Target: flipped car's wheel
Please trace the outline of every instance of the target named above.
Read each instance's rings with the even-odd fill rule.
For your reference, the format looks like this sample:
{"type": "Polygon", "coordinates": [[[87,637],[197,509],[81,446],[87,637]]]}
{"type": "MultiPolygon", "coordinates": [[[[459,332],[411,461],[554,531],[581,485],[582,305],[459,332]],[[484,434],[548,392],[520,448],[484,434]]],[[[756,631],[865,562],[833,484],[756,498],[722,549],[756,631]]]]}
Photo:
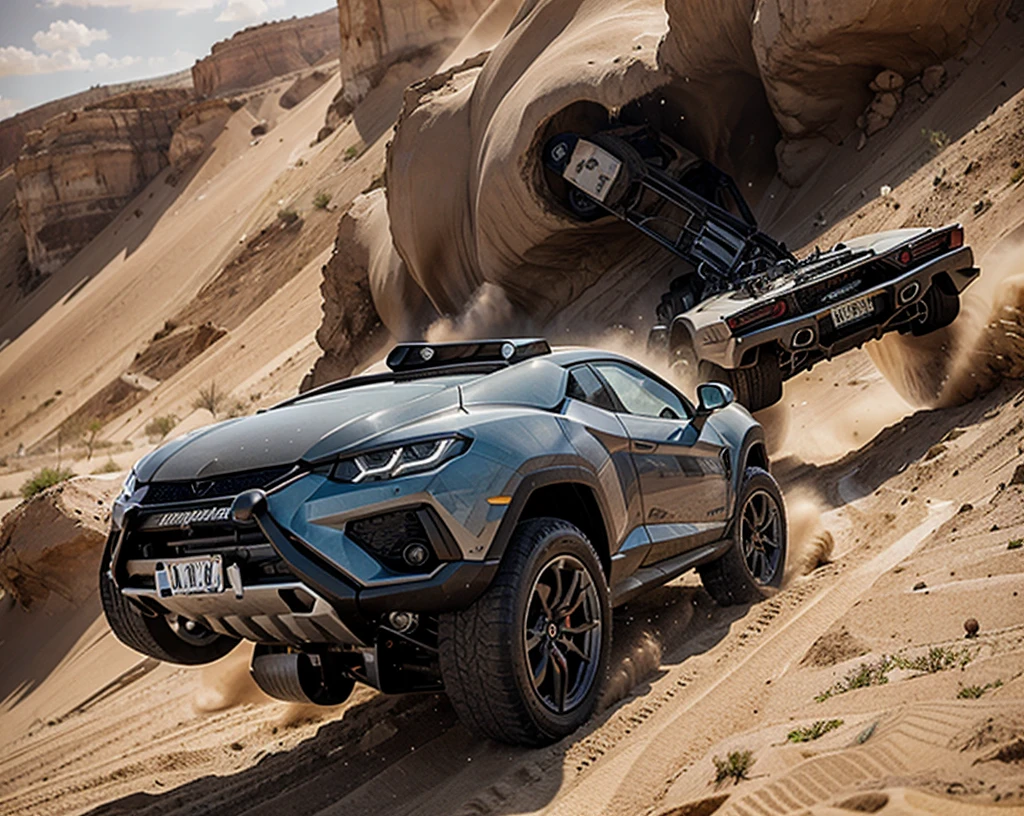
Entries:
{"type": "Polygon", "coordinates": [[[199,665],[212,662],[224,656],[238,644],[240,640],[216,633],[194,623],[190,629],[187,621],[160,616],[148,616],[124,598],[112,581],[105,562],[100,574],[100,597],[105,616],[115,636],[129,648],[163,662],[185,665],[199,665]]]}
{"type": "Polygon", "coordinates": [[[698,567],[703,586],[720,606],[756,602],[768,596],[781,585],[785,566],[788,536],[784,502],[777,483],[770,473],[758,467],[748,467],[745,471],[742,486],[738,497],[732,547],[716,561],[698,567]]]}
{"type": "Polygon", "coordinates": [[[733,390],[736,400],[752,412],[758,411],[773,405],[781,400],[783,392],[783,382],[782,373],[775,355],[762,349],[757,364],[748,368],[736,369],[726,369],[708,361],[701,361],[700,366],[700,380],[704,382],[712,381],[725,383],[733,390]]]}
{"type": "Polygon", "coordinates": [[[946,286],[940,281],[936,281],[929,287],[919,304],[924,307],[924,314],[911,324],[911,333],[915,336],[922,336],[938,330],[951,324],[959,314],[960,306],[960,300],[955,290],[951,292],[946,289],[953,289],[952,284],[946,286]]]}
{"type": "Polygon", "coordinates": [[[606,676],[611,644],[611,613],[608,587],[598,556],[583,533],[570,523],[552,517],[526,521],[518,526],[491,587],[468,609],[442,615],[439,622],[439,660],[446,691],[462,723],[479,734],[510,744],[541,745],[563,738],[584,723],[593,712],[606,676]]]}

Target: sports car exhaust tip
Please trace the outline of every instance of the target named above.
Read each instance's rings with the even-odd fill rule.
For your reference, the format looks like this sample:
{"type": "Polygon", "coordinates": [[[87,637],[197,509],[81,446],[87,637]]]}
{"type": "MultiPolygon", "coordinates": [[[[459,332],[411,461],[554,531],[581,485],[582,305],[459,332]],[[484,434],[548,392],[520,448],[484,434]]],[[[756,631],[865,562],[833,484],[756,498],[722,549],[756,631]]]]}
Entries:
{"type": "Polygon", "coordinates": [[[266,503],[266,494],[261,490],[255,489],[238,494],[230,507],[230,515],[233,521],[242,524],[250,524],[255,522],[255,516],[266,503]]]}
{"type": "Polygon", "coordinates": [[[796,331],[792,338],[792,346],[796,348],[801,348],[811,345],[815,340],[815,334],[814,330],[808,327],[803,327],[796,331]]]}

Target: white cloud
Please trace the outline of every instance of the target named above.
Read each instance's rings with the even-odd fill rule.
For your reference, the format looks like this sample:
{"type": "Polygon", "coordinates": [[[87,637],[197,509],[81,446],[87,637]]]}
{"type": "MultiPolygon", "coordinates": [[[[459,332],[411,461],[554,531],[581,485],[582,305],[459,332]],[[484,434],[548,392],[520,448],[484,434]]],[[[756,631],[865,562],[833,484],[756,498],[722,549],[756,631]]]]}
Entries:
{"type": "Polygon", "coordinates": [[[150,69],[166,73],[173,73],[190,67],[195,63],[198,58],[194,53],[180,49],[176,49],[171,56],[152,56],[147,59],[147,65],[150,69]]]}
{"type": "Polygon", "coordinates": [[[268,8],[265,0],[230,0],[227,6],[216,19],[217,22],[249,22],[257,20],[266,15],[268,8]]]}
{"type": "Polygon", "coordinates": [[[96,42],[109,39],[108,33],[104,30],[90,28],[73,20],[53,22],[47,30],[36,32],[32,39],[39,50],[35,51],[17,46],[0,46],[0,77],[48,74],[64,71],[114,70],[129,67],[144,62],[142,58],[131,56],[117,57],[101,52],[92,57],[83,57],[79,49],[88,47],[96,42]]]}
{"type": "Polygon", "coordinates": [[[53,7],[61,7],[68,6],[80,8],[126,8],[131,12],[158,10],[169,11],[176,11],[180,14],[188,14],[198,11],[209,10],[220,4],[221,0],[46,0],[46,5],[53,7]]]}
{"type": "Polygon", "coordinates": [[[109,40],[108,31],[100,29],[93,29],[73,19],[53,21],[46,31],[39,31],[34,34],[33,41],[40,50],[52,53],[73,50],[88,47],[95,42],[109,40]]]}
{"type": "Polygon", "coordinates": [[[5,119],[19,112],[23,106],[18,100],[10,99],[0,96],[0,120],[5,119]]]}
{"type": "Polygon", "coordinates": [[[36,53],[17,46],[0,47],[0,77],[24,75],[46,74],[69,70],[88,70],[89,61],[82,58],[76,49],[49,54],[36,53]]]}

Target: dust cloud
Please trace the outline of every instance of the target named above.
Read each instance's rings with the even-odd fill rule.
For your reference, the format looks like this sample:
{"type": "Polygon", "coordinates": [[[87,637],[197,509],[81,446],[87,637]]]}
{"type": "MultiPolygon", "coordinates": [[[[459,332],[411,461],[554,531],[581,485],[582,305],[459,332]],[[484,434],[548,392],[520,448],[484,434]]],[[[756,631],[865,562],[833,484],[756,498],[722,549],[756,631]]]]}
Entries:
{"type": "Polygon", "coordinates": [[[819,497],[809,491],[792,491],[786,498],[786,502],[789,538],[789,545],[783,586],[787,586],[800,577],[808,574],[819,566],[830,562],[834,548],[834,537],[822,521],[823,504],[819,497]]]}
{"type": "Polygon", "coordinates": [[[244,704],[269,702],[270,698],[259,689],[249,672],[249,666],[252,654],[252,644],[245,643],[220,660],[206,666],[198,671],[198,685],[193,700],[193,706],[197,713],[214,713],[244,704]]]}

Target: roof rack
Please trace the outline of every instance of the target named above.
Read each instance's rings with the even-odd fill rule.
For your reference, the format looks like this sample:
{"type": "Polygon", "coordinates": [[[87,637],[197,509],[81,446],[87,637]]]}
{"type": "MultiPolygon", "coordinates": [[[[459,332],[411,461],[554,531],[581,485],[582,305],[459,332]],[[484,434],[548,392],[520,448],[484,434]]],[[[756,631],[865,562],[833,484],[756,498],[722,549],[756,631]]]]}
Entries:
{"type": "Polygon", "coordinates": [[[440,368],[467,363],[499,363],[512,364],[526,359],[552,353],[547,340],[540,338],[515,338],[511,339],[491,339],[475,341],[434,343],[419,342],[398,344],[388,355],[386,361],[389,368],[395,372],[440,368]]]}

